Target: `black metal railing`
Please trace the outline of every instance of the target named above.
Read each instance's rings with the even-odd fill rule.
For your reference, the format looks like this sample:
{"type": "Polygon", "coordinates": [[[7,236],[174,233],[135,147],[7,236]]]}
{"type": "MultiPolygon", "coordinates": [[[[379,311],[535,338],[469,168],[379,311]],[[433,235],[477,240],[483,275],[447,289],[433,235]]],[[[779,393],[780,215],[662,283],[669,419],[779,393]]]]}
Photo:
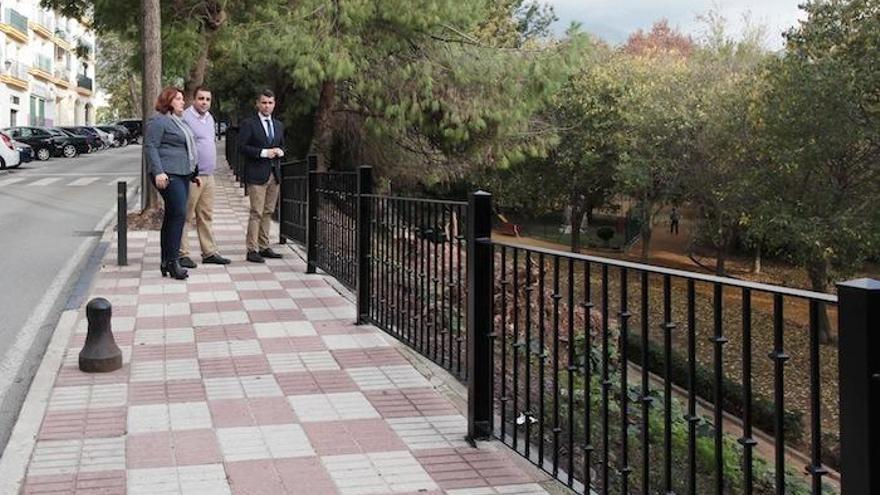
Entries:
{"type": "Polygon", "coordinates": [[[280,232],[282,241],[291,240],[303,244],[307,243],[308,211],[307,191],[308,185],[309,165],[307,160],[297,160],[281,163],[281,169],[280,232]]]}
{"type": "Polygon", "coordinates": [[[465,329],[466,303],[465,233],[467,224],[466,203],[364,194],[362,198],[363,224],[367,229],[366,255],[363,259],[367,267],[366,280],[368,305],[359,310],[365,319],[386,331],[463,380],[467,379],[467,333],[465,329]]]}
{"type": "MultiPolygon", "coordinates": [[[[468,383],[468,432],[471,439],[494,436],[579,493],[781,494],[832,493],[855,495],[880,492],[878,471],[871,468],[880,453],[880,340],[874,331],[880,324],[880,282],[868,280],[838,285],[838,296],[493,241],[491,237],[491,195],[474,192],[467,203],[374,195],[368,167],[356,173],[308,173],[307,186],[289,196],[307,209],[306,245],[310,270],[323,269],[357,292],[359,323],[373,323],[468,383]],[[839,466],[835,472],[826,465],[825,439],[837,439],[839,411],[839,466]],[[839,337],[837,345],[819,345],[823,331],[839,337]]],[[[281,207],[282,223],[289,220],[296,208],[281,207]]]]}

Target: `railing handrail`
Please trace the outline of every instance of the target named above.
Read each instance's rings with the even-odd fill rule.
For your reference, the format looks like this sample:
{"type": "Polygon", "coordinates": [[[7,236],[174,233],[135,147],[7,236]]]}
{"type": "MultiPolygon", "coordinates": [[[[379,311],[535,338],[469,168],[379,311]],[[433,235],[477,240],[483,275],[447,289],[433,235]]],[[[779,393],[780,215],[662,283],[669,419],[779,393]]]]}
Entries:
{"type": "Polygon", "coordinates": [[[391,196],[372,194],[361,195],[366,198],[377,199],[391,200],[405,202],[422,202],[430,204],[438,204],[458,206],[466,206],[469,204],[465,201],[449,200],[442,200],[427,198],[404,197],[396,196],[391,196]]]}
{"type": "Polygon", "coordinates": [[[833,294],[822,293],[801,289],[791,288],[756,282],[747,281],[731,278],[657,266],[653,265],[607,258],[519,244],[503,241],[491,240],[493,245],[531,251],[535,253],[556,256],[568,257],[577,260],[605,264],[611,266],[647,272],[662,275],[668,275],[675,278],[688,279],[708,283],[719,284],[761,292],[781,295],[835,304],[838,304],[838,297],[833,294]]]}

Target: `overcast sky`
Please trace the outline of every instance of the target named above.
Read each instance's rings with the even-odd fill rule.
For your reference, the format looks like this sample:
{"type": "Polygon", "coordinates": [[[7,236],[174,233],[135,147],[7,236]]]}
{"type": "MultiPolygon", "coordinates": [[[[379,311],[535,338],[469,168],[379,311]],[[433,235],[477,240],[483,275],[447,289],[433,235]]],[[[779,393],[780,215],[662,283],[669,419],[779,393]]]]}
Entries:
{"type": "Polygon", "coordinates": [[[580,21],[583,30],[594,34],[611,43],[620,43],[626,40],[629,34],[641,28],[647,30],[657,19],[666,18],[673,27],[699,38],[702,27],[697,17],[713,8],[726,18],[733,34],[740,32],[743,25],[743,14],[749,13],[754,23],[765,26],[767,34],[765,44],[769,48],[775,50],[783,47],[781,33],[798,22],[803,16],[797,5],[800,0],[725,0],[721,1],[703,0],[544,0],[553,6],[559,20],[554,27],[557,33],[564,32],[572,21],[580,21]]]}

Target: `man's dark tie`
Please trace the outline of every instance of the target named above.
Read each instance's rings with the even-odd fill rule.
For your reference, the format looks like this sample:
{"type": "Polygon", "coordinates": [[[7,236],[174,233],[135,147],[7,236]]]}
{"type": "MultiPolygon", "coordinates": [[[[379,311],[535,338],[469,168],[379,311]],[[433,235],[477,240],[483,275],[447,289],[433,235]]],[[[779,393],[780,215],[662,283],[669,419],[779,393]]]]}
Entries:
{"type": "Polygon", "coordinates": [[[274,141],[274,131],[271,120],[270,119],[266,119],[266,123],[268,131],[268,138],[270,143],[274,141]]]}

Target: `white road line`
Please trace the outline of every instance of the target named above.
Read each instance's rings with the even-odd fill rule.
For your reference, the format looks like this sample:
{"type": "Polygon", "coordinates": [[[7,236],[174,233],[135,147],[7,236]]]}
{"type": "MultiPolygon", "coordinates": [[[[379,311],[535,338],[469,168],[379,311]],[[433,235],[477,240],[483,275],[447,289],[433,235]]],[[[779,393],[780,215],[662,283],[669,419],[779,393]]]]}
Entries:
{"type": "Polygon", "coordinates": [[[23,178],[9,178],[4,180],[0,181],[0,187],[12,184],[26,180],[23,178]]]}
{"type": "Polygon", "coordinates": [[[44,186],[49,185],[62,179],[59,177],[53,177],[55,178],[49,177],[51,178],[45,178],[26,185],[31,186],[44,186]]]}
{"type": "Polygon", "coordinates": [[[83,177],[72,182],[66,185],[71,186],[85,186],[97,181],[101,179],[98,177],[83,177]]]}

